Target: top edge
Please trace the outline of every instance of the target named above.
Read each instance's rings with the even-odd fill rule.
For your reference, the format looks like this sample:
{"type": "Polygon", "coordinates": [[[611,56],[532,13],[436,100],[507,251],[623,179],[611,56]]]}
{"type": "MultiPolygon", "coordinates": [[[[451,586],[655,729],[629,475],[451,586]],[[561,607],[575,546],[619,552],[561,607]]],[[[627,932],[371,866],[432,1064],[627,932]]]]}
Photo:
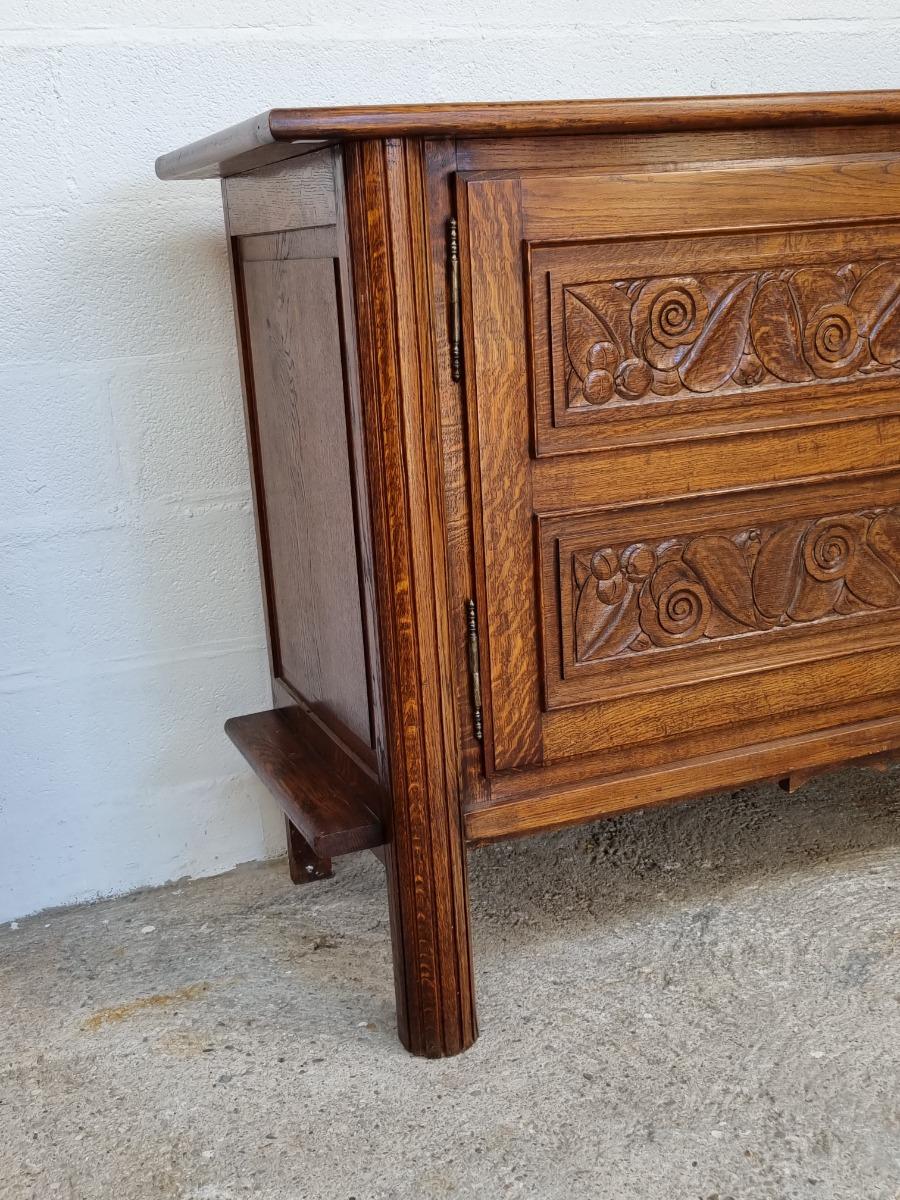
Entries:
{"type": "Polygon", "coordinates": [[[412,137],[506,137],[531,135],[643,133],[837,125],[888,124],[900,122],[900,90],[658,98],[471,103],[319,108],[277,108],[157,158],[156,171],[161,179],[188,179],[232,174],[271,160],[273,143],[327,144],[336,141],[412,137]]]}

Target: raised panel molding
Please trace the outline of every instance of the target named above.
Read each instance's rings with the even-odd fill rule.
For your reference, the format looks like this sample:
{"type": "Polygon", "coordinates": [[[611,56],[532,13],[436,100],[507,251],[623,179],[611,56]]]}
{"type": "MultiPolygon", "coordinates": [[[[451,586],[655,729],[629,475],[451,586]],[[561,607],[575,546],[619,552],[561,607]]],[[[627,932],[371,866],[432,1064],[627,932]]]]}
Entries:
{"type": "Polygon", "coordinates": [[[567,409],[572,410],[649,402],[691,394],[727,393],[891,373],[900,365],[900,258],[878,261],[844,262],[761,270],[687,274],[583,283],[563,289],[567,409]]]}
{"type": "Polygon", "coordinates": [[[786,628],[900,608],[900,508],[866,508],[865,510],[662,539],[606,545],[571,554],[575,662],[581,664],[643,656],[695,643],[771,633],[786,628]]]}

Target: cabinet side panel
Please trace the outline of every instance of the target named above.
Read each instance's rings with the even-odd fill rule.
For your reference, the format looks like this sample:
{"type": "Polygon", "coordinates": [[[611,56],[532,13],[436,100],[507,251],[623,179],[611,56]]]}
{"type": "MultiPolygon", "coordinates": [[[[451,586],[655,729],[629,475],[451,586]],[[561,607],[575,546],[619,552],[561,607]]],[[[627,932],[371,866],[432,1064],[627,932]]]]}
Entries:
{"type": "Polygon", "coordinates": [[[259,441],[260,469],[266,509],[276,640],[276,673],[324,717],[333,715],[364,741],[369,741],[369,716],[354,527],[335,263],[325,258],[243,262],[243,269],[259,441]]]}
{"type": "MultiPolygon", "coordinates": [[[[347,351],[352,349],[352,329],[347,329],[348,282],[340,227],[310,221],[305,178],[281,189],[287,200],[280,215],[284,229],[238,236],[230,223],[262,573],[265,596],[271,667],[277,703],[299,698],[344,743],[370,761],[374,746],[369,654],[364,616],[365,522],[356,502],[360,493],[351,419],[355,373],[347,351]]],[[[241,197],[242,229],[251,229],[253,176],[247,176],[241,197]]],[[[273,181],[267,176],[259,180],[262,207],[273,181]]],[[[316,176],[318,211],[322,209],[322,171],[316,176]]],[[[226,209],[231,217],[231,201],[226,190],[226,209]]]]}

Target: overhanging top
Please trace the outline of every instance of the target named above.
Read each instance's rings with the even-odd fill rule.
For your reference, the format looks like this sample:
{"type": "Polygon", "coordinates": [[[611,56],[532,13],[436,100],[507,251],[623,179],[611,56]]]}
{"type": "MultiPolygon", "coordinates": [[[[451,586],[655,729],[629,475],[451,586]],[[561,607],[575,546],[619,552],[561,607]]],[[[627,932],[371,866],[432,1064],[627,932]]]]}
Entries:
{"type": "Polygon", "coordinates": [[[609,100],[588,100],[318,108],[277,108],[157,158],[156,171],[161,179],[197,178],[232,174],[284,155],[286,143],[321,143],[372,138],[519,136],[523,135],[643,133],[727,129],[900,123],[900,90],[873,91],[609,100]]]}

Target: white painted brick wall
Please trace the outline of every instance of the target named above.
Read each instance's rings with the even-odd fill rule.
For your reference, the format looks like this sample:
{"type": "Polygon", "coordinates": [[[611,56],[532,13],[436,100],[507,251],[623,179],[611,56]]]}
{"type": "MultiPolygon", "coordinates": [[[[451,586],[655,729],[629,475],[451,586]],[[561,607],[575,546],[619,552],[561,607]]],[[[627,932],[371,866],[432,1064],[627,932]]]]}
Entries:
{"type": "Polygon", "coordinates": [[[267,704],[266,669],[217,183],[161,184],[151,170],[156,154],[276,104],[323,104],[899,87],[900,10],[892,0],[757,0],[752,6],[733,0],[633,0],[628,4],[507,0],[500,4],[402,3],[398,0],[194,0],[3,0],[0,10],[0,239],[0,393],[3,422],[0,463],[0,920],[87,897],[219,870],[281,849],[281,821],[220,730],[225,717],[267,704]]]}

